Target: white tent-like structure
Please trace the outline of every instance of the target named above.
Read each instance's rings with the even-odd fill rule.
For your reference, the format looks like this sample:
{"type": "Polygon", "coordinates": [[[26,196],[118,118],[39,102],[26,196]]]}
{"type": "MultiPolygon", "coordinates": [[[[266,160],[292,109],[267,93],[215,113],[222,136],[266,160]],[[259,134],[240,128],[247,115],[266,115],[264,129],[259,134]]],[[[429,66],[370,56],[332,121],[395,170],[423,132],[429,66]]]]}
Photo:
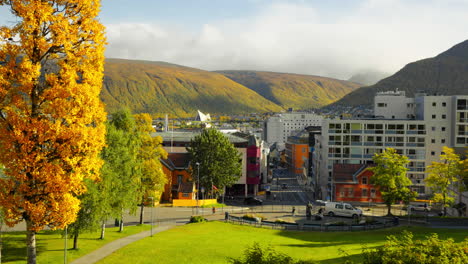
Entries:
{"type": "Polygon", "coordinates": [[[205,114],[207,115],[203,114],[200,110],[197,110],[197,114],[196,121],[206,122],[210,122],[211,120],[210,114],[205,114]]]}

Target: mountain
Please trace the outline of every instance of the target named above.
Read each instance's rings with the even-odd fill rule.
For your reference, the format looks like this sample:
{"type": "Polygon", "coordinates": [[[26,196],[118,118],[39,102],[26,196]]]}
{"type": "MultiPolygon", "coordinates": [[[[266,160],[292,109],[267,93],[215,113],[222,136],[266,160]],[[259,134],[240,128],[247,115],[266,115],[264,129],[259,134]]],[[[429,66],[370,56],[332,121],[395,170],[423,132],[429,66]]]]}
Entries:
{"type": "Polygon", "coordinates": [[[335,105],[368,105],[372,104],[374,95],[378,92],[398,89],[406,92],[406,96],[412,96],[419,91],[423,91],[429,94],[453,95],[458,94],[464,95],[468,94],[468,40],[454,46],[448,50],[432,58],[425,59],[408,64],[393,75],[380,81],[374,85],[360,88],[343,97],[342,99],[335,103],[335,105]]]}
{"type": "Polygon", "coordinates": [[[238,113],[281,111],[281,107],[263,97],[245,86],[235,82],[221,74],[162,62],[139,61],[118,59],[107,59],[105,64],[104,81],[101,98],[106,105],[107,111],[111,112],[123,106],[130,108],[133,112],[163,113],[184,117],[195,115],[197,109],[203,112],[218,114],[227,113],[231,114],[238,113]]]}
{"type": "Polygon", "coordinates": [[[348,81],[358,83],[363,85],[366,86],[374,85],[375,84],[379,81],[391,75],[391,74],[386,73],[377,71],[369,70],[371,71],[365,71],[354,74],[351,78],[348,79],[348,81]]]}
{"type": "Polygon", "coordinates": [[[224,75],[232,80],[249,88],[271,101],[284,108],[304,109],[317,108],[329,104],[338,100],[347,94],[361,86],[356,83],[329,78],[316,76],[295,74],[269,72],[251,71],[229,71],[215,71],[224,75]]]}

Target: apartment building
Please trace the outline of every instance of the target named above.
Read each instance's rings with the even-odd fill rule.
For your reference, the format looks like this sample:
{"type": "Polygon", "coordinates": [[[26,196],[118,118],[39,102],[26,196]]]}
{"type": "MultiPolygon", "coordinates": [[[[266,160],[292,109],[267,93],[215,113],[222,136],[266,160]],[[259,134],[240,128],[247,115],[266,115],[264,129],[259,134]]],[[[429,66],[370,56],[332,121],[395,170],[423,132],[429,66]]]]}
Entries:
{"type": "Polygon", "coordinates": [[[411,188],[422,196],[429,193],[429,189],[424,184],[426,166],[439,159],[443,146],[458,148],[463,148],[467,146],[468,128],[468,96],[445,96],[418,94],[413,98],[406,97],[403,91],[377,93],[375,98],[374,107],[375,117],[369,118],[324,120],[321,135],[316,135],[316,151],[311,169],[318,184],[318,197],[324,199],[333,199],[333,164],[364,164],[371,163],[373,155],[380,152],[389,147],[395,148],[399,154],[407,155],[410,161],[407,174],[413,184],[411,188]]]}
{"type": "Polygon", "coordinates": [[[286,112],[284,113],[280,113],[270,117],[264,122],[264,127],[263,131],[264,135],[264,140],[270,144],[277,143],[285,143],[288,137],[292,135],[294,131],[300,131],[310,126],[321,126],[323,121],[323,117],[314,113],[302,112],[286,112]]]}

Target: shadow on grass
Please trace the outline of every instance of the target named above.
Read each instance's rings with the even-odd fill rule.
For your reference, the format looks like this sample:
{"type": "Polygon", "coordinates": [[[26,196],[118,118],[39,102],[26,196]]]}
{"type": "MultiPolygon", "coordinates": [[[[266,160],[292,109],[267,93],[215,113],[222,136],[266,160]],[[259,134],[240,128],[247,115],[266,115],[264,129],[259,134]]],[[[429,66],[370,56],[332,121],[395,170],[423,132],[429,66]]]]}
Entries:
{"type": "MultiPolygon", "coordinates": [[[[8,254],[2,254],[2,262],[26,261],[27,261],[26,237],[25,232],[21,238],[19,234],[12,235],[8,234],[3,236],[3,245],[2,252],[8,252],[8,254]]],[[[36,252],[40,253],[45,250],[44,244],[40,243],[36,243],[36,252]]]]}

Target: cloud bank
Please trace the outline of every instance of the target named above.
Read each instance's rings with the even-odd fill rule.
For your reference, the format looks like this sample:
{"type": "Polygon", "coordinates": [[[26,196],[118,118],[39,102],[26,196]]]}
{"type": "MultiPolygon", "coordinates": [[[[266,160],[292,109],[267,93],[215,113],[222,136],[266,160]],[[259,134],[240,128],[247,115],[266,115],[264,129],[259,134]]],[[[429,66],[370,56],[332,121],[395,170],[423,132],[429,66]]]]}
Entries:
{"type": "Polygon", "coordinates": [[[430,0],[426,1],[384,0],[364,0],[350,10],[340,9],[338,13],[331,10],[324,11],[305,1],[295,3],[278,1],[269,4],[254,16],[206,23],[194,32],[192,25],[187,27],[172,25],[132,23],[108,24],[107,29],[108,40],[107,57],[133,59],[164,61],[209,70],[238,69],[261,70],[319,75],[346,79],[356,72],[371,70],[393,73],[409,62],[433,56],[468,38],[468,0],[430,0]]]}

